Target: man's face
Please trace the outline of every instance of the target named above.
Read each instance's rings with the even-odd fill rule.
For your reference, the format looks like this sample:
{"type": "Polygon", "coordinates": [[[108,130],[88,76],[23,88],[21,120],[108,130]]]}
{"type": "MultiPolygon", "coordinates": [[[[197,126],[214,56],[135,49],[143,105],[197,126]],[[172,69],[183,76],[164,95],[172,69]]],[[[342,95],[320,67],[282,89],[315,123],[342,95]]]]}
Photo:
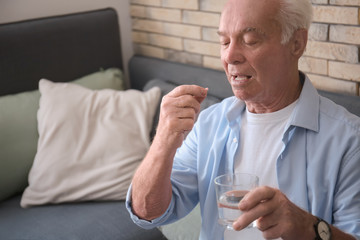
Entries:
{"type": "Polygon", "coordinates": [[[219,32],[221,47],[221,59],[226,73],[235,95],[249,104],[271,105],[284,95],[284,91],[288,88],[290,73],[294,68],[294,60],[290,52],[289,44],[281,45],[281,30],[279,25],[274,19],[276,15],[279,4],[277,0],[230,0],[224,10],[220,21],[219,32]]]}

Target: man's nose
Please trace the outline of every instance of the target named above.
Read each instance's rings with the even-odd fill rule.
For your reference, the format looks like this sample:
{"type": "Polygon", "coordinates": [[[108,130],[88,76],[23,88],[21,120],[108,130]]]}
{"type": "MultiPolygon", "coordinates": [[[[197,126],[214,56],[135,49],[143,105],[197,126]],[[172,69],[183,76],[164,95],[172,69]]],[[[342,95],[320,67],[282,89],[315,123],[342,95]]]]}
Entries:
{"type": "Polygon", "coordinates": [[[227,63],[230,64],[234,65],[236,64],[240,64],[246,61],[243,50],[242,49],[240,45],[234,42],[231,42],[228,47],[224,52],[225,56],[224,58],[227,63]]]}

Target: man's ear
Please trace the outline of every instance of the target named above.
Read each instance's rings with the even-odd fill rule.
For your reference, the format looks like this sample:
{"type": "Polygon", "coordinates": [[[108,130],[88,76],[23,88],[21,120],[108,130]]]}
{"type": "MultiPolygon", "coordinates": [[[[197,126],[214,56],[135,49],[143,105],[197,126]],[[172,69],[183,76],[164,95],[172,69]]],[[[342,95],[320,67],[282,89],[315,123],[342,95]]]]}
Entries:
{"type": "Polygon", "coordinates": [[[307,43],[308,35],[308,31],[305,29],[299,29],[295,31],[292,38],[292,53],[295,57],[300,58],[303,54],[305,50],[307,43]]]}

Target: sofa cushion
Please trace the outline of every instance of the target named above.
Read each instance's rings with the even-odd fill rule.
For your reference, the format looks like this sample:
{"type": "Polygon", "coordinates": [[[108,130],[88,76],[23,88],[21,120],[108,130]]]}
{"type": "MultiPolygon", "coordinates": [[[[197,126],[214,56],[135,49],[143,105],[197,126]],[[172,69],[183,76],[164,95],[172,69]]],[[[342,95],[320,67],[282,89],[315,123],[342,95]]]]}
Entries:
{"type": "Polygon", "coordinates": [[[67,239],[78,240],[133,240],[137,239],[160,240],[167,240],[158,229],[146,230],[142,229],[133,223],[126,210],[124,201],[96,202],[71,203],[65,204],[40,206],[27,209],[20,208],[20,195],[7,200],[0,202],[0,210],[1,214],[0,221],[0,239],[43,240],[63,240],[67,239]]]}
{"type": "Polygon", "coordinates": [[[25,189],[21,202],[21,206],[25,207],[50,203],[97,200],[119,200],[124,199],[134,171],[145,155],[150,145],[149,135],[152,124],[152,120],[160,97],[160,88],[153,88],[146,92],[135,90],[119,91],[108,89],[95,91],[70,83],[55,83],[44,79],[39,82],[39,88],[41,93],[40,106],[37,117],[38,121],[39,141],[34,162],[29,174],[29,186],[25,189]]]}
{"type": "MultiPolygon", "coordinates": [[[[40,94],[38,90],[0,97],[0,130],[1,134],[0,141],[0,201],[19,192],[23,191],[27,184],[27,177],[36,152],[38,136],[37,129],[37,121],[36,116],[39,105],[40,94]]],[[[118,69],[114,68],[101,71],[88,75],[74,81],[74,83],[93,89],[99,89],[108,88],[120,90],[123,89],[123,83],[122,72],[118,69]]]]}

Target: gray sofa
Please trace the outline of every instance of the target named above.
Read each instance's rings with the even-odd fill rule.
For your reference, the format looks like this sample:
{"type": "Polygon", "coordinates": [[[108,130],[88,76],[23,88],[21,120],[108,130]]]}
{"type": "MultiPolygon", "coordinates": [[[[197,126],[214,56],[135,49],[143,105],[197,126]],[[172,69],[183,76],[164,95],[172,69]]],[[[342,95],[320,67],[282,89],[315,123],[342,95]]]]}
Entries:
{"type": "MultiPolygon", "coordinates": [[[[116,12],[110,8],[102,10],[10,24],[0,25],[0,79],[1,83],[0,94],[0,105],[3,97],[37,89],[38,80],[44,77],[60,82],[67,82],[99,70],[114,67],[122,69],[121,54],[116,12]]],[[[27,175],[36,152],[36,139],[16,138],[17,132],[13,136],[1,134],[9,127],[2,124],[3,120],[0,112],[0,144],[22,148],[15,151],[13,155],[3,156],[0,160],[0,169],[9,173],[0,177],[0,189],[2,198],[0,204],[0,239],[8,240],[13,239],[44,239],[48,240],[57,239],[110,239],[197,239],[200,225],[200,217],[198,208],[183,220],[160,229],[146,230],[141,229],[132,223],[124,205],[124,201],[108,201],[74,202],[40,206],[26,209],[20,207],[21,194],[27,184],[27,175]],[[31,164],[18,163],[14,164],[8,164],[23,159],[31,164]],[[23,152],[23,156],[16,155],[19,151],[23,152]]],[[[209,95],[202,105],[202,109],[233,94],[223,72],[157,59],[139,56],[133,56],[129,63],[130,88],[141,90],[146,90],[154,86],[160,87],[164,95],[179,84],[197,84],[209,88],[209,95]]],[[[344,106],[360,117],[360,102],[358,97],[326,92],[319,93],[344,106]]],[[[27,122],[15,119],[13,124],[19,124],[17,128],[20,132],[27,122]]],[[[155,115],[151,136],[153,136],[158,117],[158,111],[155,115]]],[[[36,133],[36,125],[30,127],[29,135],[36,133]]],[[[36,115],[36,107],[33,114],[36,115]]]]}
{"type": "MultiPolygon", "coordinates": [[[[117,14],[113,9],[102,9],[95,11],[25,21],[0,25],[0,167],[0,240],[30,240],[75,239],[80,240],[103,239],[109,240],[122,239],[126,240],[137,239],[166,239],[158,229],[144,230],[135,225],[130,218],[123,201],[101,201],[71,202],[54,205],[45,205],[23,209],[19,206],[22,192],[28,184],[27,179],[36,151],[38,137],[37,132],[36,114],[39,100],[38,83],[41,78],[46,78],[56,82],[68,82],[96,72],[103,76],[103,70],[111,68],[123,69],[119,29],[117,14]]],[[[102,84],[92,84],[93,89],[107,87],[102,84]]]]}

